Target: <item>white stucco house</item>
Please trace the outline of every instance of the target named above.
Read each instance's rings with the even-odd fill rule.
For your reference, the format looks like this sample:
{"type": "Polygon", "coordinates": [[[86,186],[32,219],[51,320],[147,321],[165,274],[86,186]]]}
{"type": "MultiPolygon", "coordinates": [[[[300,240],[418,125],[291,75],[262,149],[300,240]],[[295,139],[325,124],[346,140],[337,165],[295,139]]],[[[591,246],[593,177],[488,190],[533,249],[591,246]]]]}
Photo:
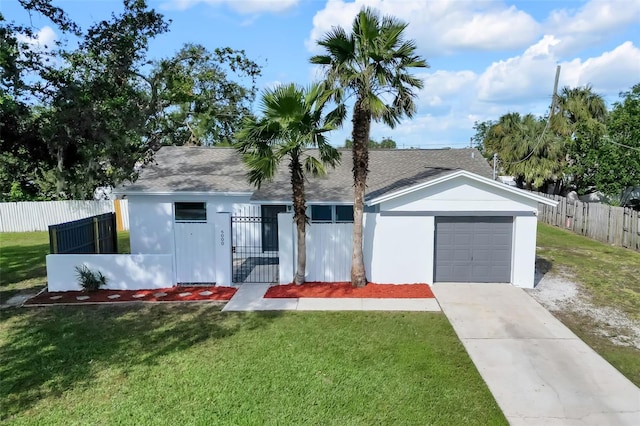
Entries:
{"type": "MultiPolygon", "coordinates": [[[[366,200],[364,235],[365,264],[368,280],[375,283],[504,282],[527,288],[533,287],[538,203],[555,204],[552,200],[491,180],[491,167],[476,149],[445,149],[441,150],[375,150],[370,152],[370,170],[366,200]]],[[[163,147],[157,152],[154,163],[145,167],[135,183],[118,189],[116,194],[129,200],[131,250],[133,254],[170,255],[175,283],[205,282],[227,285],[233,282],[262,281],[288,283],[293,279],[295,260],[295,228],[292,220],[289,175],[285,164],[274,179],[257,189],[247,183],[245,166],[234,150],[226,148],[182,147],[163,147]]],[[[349,281],[353,195],[351,152],[343,151],[342,164],[322,178],[310,178],[305,187],[310,221],[307,239],[307,281],[349,281]]]]}

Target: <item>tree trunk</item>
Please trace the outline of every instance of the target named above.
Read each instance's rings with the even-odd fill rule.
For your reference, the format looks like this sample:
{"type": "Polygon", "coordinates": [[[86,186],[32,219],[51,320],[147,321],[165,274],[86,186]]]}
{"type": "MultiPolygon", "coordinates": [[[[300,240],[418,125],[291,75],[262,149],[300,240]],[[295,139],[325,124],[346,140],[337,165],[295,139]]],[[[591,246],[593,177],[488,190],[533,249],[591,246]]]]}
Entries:
{"type": "Polygon", "coordinates": [[[58,196],[64,191],[65,187],[65,179],[63,174],[64,172],[64,150],[62,146],[58,146],[56,153],[57,164],[56,177],[56,192],[57,190],[56,196],[58,196]]]}
{"type": "Polygon", "coordinates": [[[294,283],[298,285],[304,283],[306,270],[306,224],[307,220],[306,211],[306,205],[304,191],[304,178],[302,166],[298,155],[293,155],[289,164],[293,194],[294,219],[297,229],[297,241],[298,245],[296,273],[294,277],[294,283]]]}
{"type": "Polygon", "coordinates": [[[368,108],[364,107],[362,99],[358,99],[354,107],[353,118],[353,129],[352,133],[353,145],[352,151],[353,155],[354,197],[353,252],[352,256],[351,279],[352,287],[364,287],[367,282],[363,256],[363,221],[364,201],[366,186],[366,179],[368,171],[368,147],[371,118],[371,114],[368,108]]]}

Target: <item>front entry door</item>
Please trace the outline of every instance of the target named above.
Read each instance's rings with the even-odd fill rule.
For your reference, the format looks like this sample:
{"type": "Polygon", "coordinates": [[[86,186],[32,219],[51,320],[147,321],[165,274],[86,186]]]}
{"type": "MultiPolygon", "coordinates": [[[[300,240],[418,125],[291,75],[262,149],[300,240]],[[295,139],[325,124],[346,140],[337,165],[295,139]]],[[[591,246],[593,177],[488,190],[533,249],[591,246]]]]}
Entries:
{"type": "Polygon", "coordinates": [[[279,248],[278,243],[278,226],[277,217],[278,213],[286,212],[286,205],[263,205],[261,208],[261,222],[262,250],[263,252],[270,251],[278,251],[279,248]]]}
{"type": "Polygon", "coordinates": [[[215,260],[215,251],[214,228],[213,224],[207,223],[186,222],[188,223],[175,223],[175,243],[176,263],[177,283],[215,283],[216,279],[215,260]]]}

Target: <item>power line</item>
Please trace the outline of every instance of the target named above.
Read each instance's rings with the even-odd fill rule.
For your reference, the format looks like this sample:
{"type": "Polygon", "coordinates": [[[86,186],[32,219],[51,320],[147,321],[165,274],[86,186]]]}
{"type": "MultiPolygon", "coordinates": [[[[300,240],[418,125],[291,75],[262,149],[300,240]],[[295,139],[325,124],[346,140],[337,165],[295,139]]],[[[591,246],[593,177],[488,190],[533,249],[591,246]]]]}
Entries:
{"type": "Polygon", "coordinates": [[[631,146],[616,142],[612,140],[608,141],[616,145],[630,149],[640,151],[640,147],[635,147],[631,146]]]}
{"type": "Polygon", "coordinates": [[[523,162],[529,159],[533,154],[540,144],[545,133],[548,129],[555,110],[556,103],[557,99],[557,90],[560,72],[561,66],[557,65],[556,73],[553,92],[552,100],[549,117],[541,134],[540,135],[536,144],[528,155],[524,158],[518,161],[514,162],[510,162],[509,164],[518,164],[523,162]]]}

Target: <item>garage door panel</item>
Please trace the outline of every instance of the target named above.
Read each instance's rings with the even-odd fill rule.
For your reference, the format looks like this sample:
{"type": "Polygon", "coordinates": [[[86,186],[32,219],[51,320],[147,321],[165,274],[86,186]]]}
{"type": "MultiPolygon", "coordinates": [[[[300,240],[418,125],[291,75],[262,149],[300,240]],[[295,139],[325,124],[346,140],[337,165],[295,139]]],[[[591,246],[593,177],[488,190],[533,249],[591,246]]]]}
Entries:
{"type": "Polygon", "coordinates": [[[458,249],[452,251],[452,255],[451,259],[454,263],[457,262],[467,262],[471,260],[472,256],[471,250],[465,249],[458,249]]]}
{"type": "Polygon", "coordinates": [[[435,249],[435,272],[434,277],[436,282],[510,282],[513,221],[513,217],[436,217],[435,249]]]}

